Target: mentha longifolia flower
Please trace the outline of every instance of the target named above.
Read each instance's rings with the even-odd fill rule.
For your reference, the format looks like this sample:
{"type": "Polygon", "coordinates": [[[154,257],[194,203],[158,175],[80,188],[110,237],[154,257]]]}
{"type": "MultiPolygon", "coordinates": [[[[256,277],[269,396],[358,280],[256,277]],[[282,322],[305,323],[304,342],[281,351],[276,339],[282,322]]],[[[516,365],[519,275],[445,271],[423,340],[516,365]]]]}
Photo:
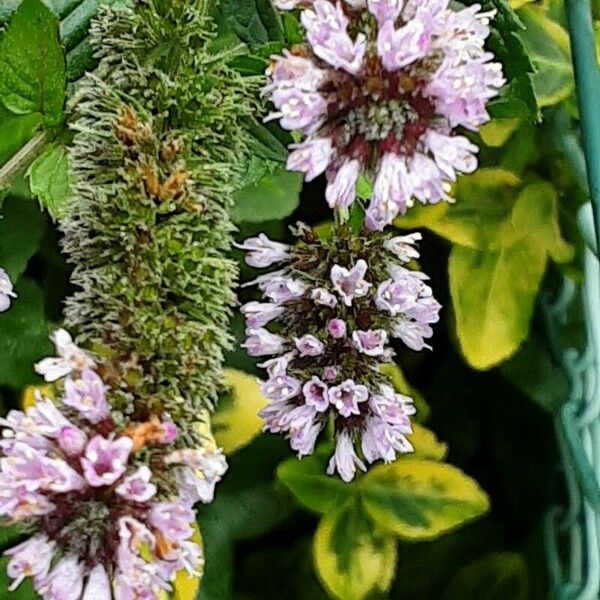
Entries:
{"type": "Polygon", "coordinates": [[[36,404],[24,412],[12,410],[0,422],[3,429],[0,444],[0,517],[11,523],[24,523],[33,537],[6,552],[8,559],[7,571],[14,589],[27,577],[32,577],[34,587],[44,600],[158,600],[162,591],[169,591],[175,574],[184,568],[191,576],[203,567],[202,549],[192,540],[195,502],[212,500],[215,484],[226,470],[224,455],[217,449],[181,447],[176,426],[165,414],[163,419],[153,416],[146,422],[119,427],[111,416],[106,396],[109,390],[97,372],[93,357],[76,346],[67,332],[60,330],[53,335],[59,358],[43,360],[38,370],[54,381],[61,372],[67,378],[57,383],[63,398],[55,403],[38,394],[36,404]]]}
{"type": "Polygon", "coordinates": [[[417,201],[430,204],[449,199],[448,192],[458,173],[470,173],[477,167],[476,146],[453,130],[459,127],[474,131],[489,119],[486,105],[504,83],[501,67],[484,48],[493,12],[480,12],[480,5],[459,9],[447,0],[279,0],[276,4],[282,9],[300,8],[308,43],[276,57],[268,71],[269,83],[266,89],[276,109],[268,118],[278,119],[284,129],[301,131],[307,139],[293,147],[288,162],[288,169],[304,172],[308,181],[326,171],[328,182],[326,197],[331,207],[345,208],[355,201],[357,180],[362,173],[374,178],[373,194],[365,222],[370,229],[380,230],[417,201]]]}
{"type": "Polygon", "coordinates": [[[395,392],[390,383],[381,373],[381,364],[390,361],[395,353],[390,344],[395,337],[415,351],[428,347],[425,340],[432,335],[431,323],[437,322],[440,306],[433,296],[424,274],[407,268],[406,264],[419,255],[415,245],[421,234],[392,237],[382,233],[354,234],[347,225],[337,225],[328,240],[320,239],[313,230],[301,225],[294,231],[298,241],[291,247],[272,241],[263,235],[248,240],[240,247],[247,250],[247,264],[265,267],[280,263],[280,270],[258,277],[256,282],[264,297],[264,302],[251,301],[241,308],[247,319],[246,350],[253,356],[271,357],[262,364],[269,376],[261,391],[271,401],[261,414],[267,431],[284,434],[299,456],[311,454],[320,433],[332,419],[337,446],[329,466],[329,472],[337,471],[346,482],[354,477],[356,469],[378,460],[393,461],[399,453],[411,452],[412,448],[406,436],[411,433],[410,415],[415,413],[411,399],[395,392]]]}
{"type": "Polygon", "coordinates": [[[0,268],[0,312],[3,312],[9,309],[11,304],[11,299],[16,298],[17,294],[14,292],[13,285],[8,274],[4,269],[0,268]]]}

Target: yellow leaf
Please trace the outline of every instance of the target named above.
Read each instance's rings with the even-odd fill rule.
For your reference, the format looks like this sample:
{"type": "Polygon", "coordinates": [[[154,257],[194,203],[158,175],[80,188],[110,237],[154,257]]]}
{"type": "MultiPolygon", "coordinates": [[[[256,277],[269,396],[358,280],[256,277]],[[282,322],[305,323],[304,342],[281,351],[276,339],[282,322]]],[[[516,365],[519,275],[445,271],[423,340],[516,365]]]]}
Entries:
{"type": "Polygon", "coordinates": [[[403,538],[411,540],[425,540],[432,539],[484,514],[489,508],[488,497],[475,481],[456,468],[442,463],[414,458],[407,458],[391,464],[376,466],[359,481],[364,509],[381,528],[403,538]]]}
{"type": "Polygon", "coordinates": [[[409,436],[409,440],[413,446],[414,452],[405,456],[408,458],[418,458],[429,459],[437,461],[442,461],[446,457],[448,450],[447,444],[439,441],[434,432],[416,423],[412,423],[413,433],[409,436]]]}
{"type": "Polygon", "coordinates": [[[391,585],[395,571],[396,559],[396,543],[393,537],[382,533],[363,512],[357,502],[352,503],[325,515],[319,525],[314,538],[313,549],[315,568],[319,577],[331,595],[340,600],[361,600],[368,597],[386,592],[391,585]]]}
{"type": "Polygon", "coordinates": [[[212,426],[217,444],[224,449],[225,454],[231,454],[246,445],[258,435],[262,428],[262,420],[257,414],[269,401],[260,393],[260,381],[255,377],[233,369],[225,369],[225,381],[231,392],[231,396],[227,398],[220,404],[212,418],[212,426]]]}
{"type": "MultiPolygon", "coordinates": [[[[202,573],[204,564],[203,561],[199,568],[200,576],[190,577],[185,570],[179,571],[173,584],[173,590],[169,593],[164,591],[160,591],[159,600],[194,600],[197,596],[202,578],[202,573]]],[[[198,525],[194,522],[194,532],[190,540],[196,543],[202,548],[203,544],[201,534],[198,525]]]]}
{"type": "Polygon", "coordinates": [[[21,397],[21,407],[23,411],[36,405],[36,391],[40,393],[44,398],[54,399],[55,390],[53,385],[34,386],[30,385],[23,390],[21,397]]]}
{"type": "MultiPolygon", "coordinates": [[[[502,147],[508,139],[516,130],[522,121],[518,118],[509,118],[507,119],[495,119],[482,126],[480,129],[480,134],[485,144],[491,147],[502,147]]],[[[528,2],[532,0],[524,0],[528,2]]]]}

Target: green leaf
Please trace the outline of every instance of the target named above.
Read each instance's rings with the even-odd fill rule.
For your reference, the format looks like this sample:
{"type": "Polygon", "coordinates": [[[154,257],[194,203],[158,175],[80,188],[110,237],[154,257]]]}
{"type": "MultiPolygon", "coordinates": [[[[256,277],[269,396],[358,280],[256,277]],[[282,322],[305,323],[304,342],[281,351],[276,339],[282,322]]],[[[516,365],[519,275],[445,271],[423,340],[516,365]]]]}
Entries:
{"type": "Polygon", "coordinates": [[[261,395],[259,380],[255,377],[234,369],[225,369],[225,384],[229,390],[227,397],[220,400],[216,410],[212,417],[212,429],[218,446],[223,448],[225,454],[231,454],[245,446],[260,433],[264,422],[258,415],[259,411],[267,404],[267,399],[261,395]]]}
{"type": "Polygon", "coordinates": [[[65,216],[72,193],[67,150],[65,146],[49,146],[32,164],[27,172],[30,179],[30,187],[32,195],[38,198],[42,206],[47,209],[53,219],[59,219],[65,216]]]}
{"type": "Polygon", "coordinates": [[[354,484],[346,484],[337,478],[326,475],[327,458],[331,452],[331,448],[328,444],[318,447],[314,455],[306,457],[300,460],[293,458],[287,460],[280,465],[277,470],[277,477],[292,493],[299,503],[310,510],[320,513],[327,513],[344,503],[354,492],[354,484]]]}
{"type": "Polygon", "coordinates": [[[391,464],[376,466],[359,481],[361,496],[365,510],[382,529],[403,538],[414,540],[424,540],[433,539],[484,514],[489,509],[489,499],[476,482],[455,467],[437,462],[412,458],[406,458],[391,464]]]}
{"type": "Polygon", "coordinates": [[[0,550],[5,550],[15,545],[20,541],[23,536],[23,531],[21,525],[17,524],[12,524],[14,525],[9,525],[0,527],[0,550]]]}
{"type": "Polygon", "coordinates": [[[568,97],[574,91],[574,80],[570,55],[569,39],[566,31],[557,23],[546,16],[542,7],[532,6],[526,6],[519,12],[526,27],[523,37],[532,60],[536,68],[536,72],[533,78],[534,88],[538,103],[542,107],[555,104],[568,97]]]}
{"type": "Polygon", "coordinates": [[[302,184],[302,174],[289,172],[282,168],[278,168],[272,173],[265,174],[256,184],[248,185],[234,194],[235,203],[231,216],[235,223],[252,222],[260,222],[270,220],[282,219],[290,215],[297,208],[299,201],[299,195],[302,184]]]}
{"type": "Polygon", "coordinates": [[[442,595],[442,600],[526,600],[530,597],[528,567],[525,560],[521,554],[505,552],[503,553],[495,553],[482,557],[462,568],[454,577],[442,595]]]}
{"type": "Polygon", "coordinates": [[[4,105],[15,114],[39,113],[43,115],[47,126],[55,126],[61,122],[65,95],[65,61],[59,37],[58,19],[41,0],[24,0],[11,19],[9,27],[0,41],[0,96],[4,105]]]}
{"type": "Polygon", "coordinates": [[[229,26],[238,37],[252,48],[270,41],[276,41],[285,42],[284,35],[281,21],[270,0],[221,0],[220,5],[221,14],[229,26]]]}
{"type": "MultiPolygon", "coordinates": [[[[506,0],[483,0],[481,4],[484,11],[493,10],[497,12],[491,23],[491,32],[486,45],[503,65],[503,72],[508,81],[501,91],[500,96],[489,103],[488,110],[493,117],[501,118],[520,117],[536,122],[539,118],[539,111],[533,91],[532,78],[534,67],[531,62],[522,38],[524,28],[523,24],[506,0]]],[[[468,4],[474,4],[469,0],[468,4]]]]}
{"type": "Polygon", "coordinates": [[[365,513],[357,502],[351,502],[349,505],[325,515],[319,525],[314,538],[313,551],[316,572],[331,596],[340,600],[359,600],[389,591],[393,579],[396,563],[396,543],[394,537],[382,533],[365,513]]]}
{"type": "Polygon", "coordinates": [[[33,365],[42,358],[51,354],[52,348],[48,339],[48,326],[44,315],[43,296],[42,290],[34,281],[22,276],[17,282],[15,289],[18,296],[13,302],[9,310],[0,314],[0,344],[5,354],[0,364],[0,386],[8,386],[18,389],[28,384],[38,381],[33,369],[33,365]]]}
{"type": "Polygon", "coordinates": [[[16,282],[24,271],[30,259],[39,247],[44,230],[45,220],[35,203],[17,198],[9,198],[5,201],[0,218],[0,264],[8,273],[12,280],[16,282]]]}

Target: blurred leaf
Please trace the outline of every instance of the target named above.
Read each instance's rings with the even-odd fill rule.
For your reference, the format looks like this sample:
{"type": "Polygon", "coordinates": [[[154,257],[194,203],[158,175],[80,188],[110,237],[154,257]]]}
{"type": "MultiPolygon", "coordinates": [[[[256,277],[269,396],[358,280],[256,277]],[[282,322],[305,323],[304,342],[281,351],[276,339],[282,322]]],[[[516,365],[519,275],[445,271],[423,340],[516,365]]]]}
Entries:
{"type": "Polygon", "coordinates": [[[281,21],[270,0],[221,0],[220,5],[221,13],[234,33],[244,42],[251,47],[271,41],[285,41],[281,21]]]}
{"type": "Polygon", "coordinates": [[[332,452],[329,444],[319,446],[314,454],[299,460],[295,458],[288,459],[277,468],[277,476],[292,493],[298,502],[305,507],[319,513],[327,513],[344,503],[354,492],[352,484],[346,484],[341,479],[326,475],[327,456],[332,452]]]}
{"type": "Polygon", "coordinates": [[[254,139],[254,143],[250,145],[255,156],[264,159],[284,163],[288,153],[286,148],[272,132],[266,127],[256,122],[252,122],[248,128],[254,139]]]}
{"type": "Polygon", "coordinates": [[[502,365],[501,370],[504,376],[537,404],[549,412],[553,413],[568,400],[569,384],[564,371],[553,362],[545,346],[533,338],[526,342],[517,354],[502,365]]]}
{"type": "Polygon", "coordinates": [[[508,139],[515,131],[519,126],[522,121],[518,118],[510,118],[508,119],[494,119],[482,126],[479,131],[483,141],[487,146],[494,147],[502,147],[508,139]]]}
{"type": "Polygon", "coordinates": [[[289,172],[282,168],[279,168],[272,173],[265,174],[256,184],[248,185],[234,194],[235,203],[231,215],[234,223],[251,222],[260,222],[269,220],[282,219],[290,215],[297,208],[299,201],[299,195],[302,184],[302,174],[289,172]]]}
{"type": "Polygon", "coordinates": [[[41,113],[47,126],[54,126],[60,123],[65,99],[65,61],[59,35],[58,19],[41,0],[24,0],[11,18],[8,29],[0,40],[0,95],[2,102],[8,109],[16,114],[41,113]]]}
{"type": "Polygon", "coordinates": [[[17,544],[23,536],[23,531],[21,525],[17,524],[0,526],[0,551],[3,551],[17,544]]]}
{"type": "Polygon", "coordinates": [[[361,509],[359,503],[352,501],[349,505],[327,514],[322,519],[315,535],[313,548],[315,567],[318,575],[332,596],[341,600],[361,600],[370,596],[377,592],[386,592],[391,585],[395,570],[396,560],[396,543],[393,537],[381,533],[370,519],[361,509]]]}
{"type": "Polygon", "coordinates": [[[8,273],[14,284],[25,270],[30,258],[34,255],[40,244],[45,225],[45,218],[35,203],[14,197],[7,199],[4,203],[0,217],[0,264],[8,273]]]}
{"type": "Polygon", "coordinates": [[[522,555],[515,553],[493,553],[482,557],[461,569],[452,580],[442,596],[442,600],[528,600],[530,597],[527,565],[522,555]]]}
{"type": "Polygon", "coordinates": [[[434,432],[416,423],[412,423],[413,433],[409,436],[409,440],[415,450],[412,454],[406,455],[406,458],[416,458],[429,459],[437,461],[442,461],[446,458],[448,451],[448,445],[439,441],[434,432]]]}
{"type": "Polygon", "coordinates": [[[514,190],[521,180],[512,172],[498,168],[481,168],[473,174],[462,177],[458,180],[454,194],[457,200],[455,204],[442,202],[435,205],[415,206],[404,216],[395,220],[396,226],[404,228],[415,228],[426,227],[455,243],[471,248],[482,249],[499,244],[500,226],[510,212],[512,205],[510,201],[514,190]]]}
{"type": "Polygon", "coordinates": [[[363,505],[366,511],[381,528],[402,538],[417,540],[432,539],[484,514],[489,509],[489,501],[487,496],[475,481],[453,466],[432,461],[407,458],[388,465],[377,465],[359,481],[363,505]]]}
{"type": "Polygon", "coordinates": [[[284,12],[281,17],[285,36],[288,45],[298,44],[303,43],[305,39],[299,19],[291,12],[284,12]]]}
{"type": "Polygon", "coordinates": [[[17,115],[11,112],[0,104],[0,166],[6,163],[15,153],[19,151],[34,134],[42,122],[42,116],[38,113],[32,113],[24,115],[17,115]]]}
{"type": "Polygon", "coordinates": [[[25,277],[20,277],[15,288],[18,295],[9,310],[0,314],[0,345],[3,349],[4,355],[0,363],[0,385],[10,386],[18,389],[38,379],[33,370],[33,364],[42,358],[51,354],[52,350],[48,337],[48,327],[45,319],[43,307],[43,292],[36,283],[25,277]]]}
{"type": "Polygon", "coordinates": [[[72,194],[68,156],[66,146],[48,146],[43,154],[34,161],[29,168],[28,173],[30,180],[30,187],[32,195],[38,198],[42,206],[46,208],[53,219],[61,219],[65,214],[72,194]]]}
{"type": "Polygon", "coordinates": [[[555,104],[569,96],[574,91],[574,80],[570,55],[570,50],[568,34],[560,25],[546,16],[541,6],[526,6],[519,13],[526,27],[526,31],[522,34],[526,45],[537,71],[533,77],[534,89],[539,105],[543,107],[555,104]]]}
{"type": "Polygon", "coordinates": [[[261,432],[263,422],[257,413],[268,403],[261,393],[259,380],[255,377],[234,369],[225,369],[225,383],[230,391],[227,397],[220,401],[215,412],[212,417],[212,428],[218,446],[222,447],[226,454],[231,454],[246,445],[261,432]]]}

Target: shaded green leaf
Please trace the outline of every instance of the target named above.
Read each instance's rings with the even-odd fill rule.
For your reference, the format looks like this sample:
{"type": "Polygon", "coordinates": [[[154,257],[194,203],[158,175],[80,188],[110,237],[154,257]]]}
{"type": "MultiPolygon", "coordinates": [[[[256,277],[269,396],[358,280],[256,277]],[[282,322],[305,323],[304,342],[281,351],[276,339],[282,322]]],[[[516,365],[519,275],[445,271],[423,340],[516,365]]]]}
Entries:
{"type": "Polygon", "coordinates": [[[29,260],[39,247],[45,224],[45,218],[35,203],[15,198],[8,198],[4,203],[0,219],[0,263],[14,281],[17,281],[25,269],[29,260]]]}
{"type": "Polygon", "coordinates": [[[221,13],[231,29],[240,39],[251,47],[273,41],[285,41],[281,21],[270,0],[221,0],[220,5],[221,13]]]}
{"type": "Polygon", "coordinates": [[[38,382],[38,376],[34,373],[33,365],[42,358],[51,354],[52,348],[48,339],[48,326],[44,315],[43,296],[41,288],[34,281],[22,276],[17,282],[15,290],[18,295],[9,310],[0,314],[0,344],[5,354],[0,364],[0,384],[19,389],[30,383],[38,382]]]}
{"type": "Polygon", "coordinates": [[[324,585],[333,597],[342,600],[361,600],[378,593],[386,592],[391,585],[396,565],[396,543],[394,538],[381,532],[364,512],[356,501],[348,505],[325,515],[319,525],[314,539],[313,550],[315,569],[324,585]]]}
{"type": "Polygon", "coordinates": [[[442,600],[525,600],[530,599],[528,569],[525,560],[521,554],[505,552],[506,553],[494,553],[480,558],[461,569],[452,580],[442,595],[442,600]]]}
{"type": "Polygon", "coordinates": [[[289,172],[280,167],[272,173],[267,173],[255,184],[248,185],[234,194],[235,203],[231,215],[234,223],[251,222],[258,222],[285,218],[295,210],[299,202],[299,195],[302,183],[302,174],[289,172]]]}
{"type": "Polygon", "coordinates": [[[66,213],[69,201],[72,194],[67,150],[65,146],[50,146],[33,162],[28,171],[28,175],[30,179],[30,187],[32,195],[38,198],[42,206],[47,209],[50,215],[55,219],[62,218],[66,213]]]}
{"type": "Polygon", "coordinates": [[[9,159],[21,149],[34,134],[42,122],[42,116],[38,113],[33,113],[22,115],[18,115],[11,112],[0,104],[0,166],[5,164],[9,159]]]}
{"type": "Polygon", "coordinates": [[[0,94],[3,104],[11,111],[17,114],[26,114],[38,112],[44,116],[46,124],[50,126],[56,125],[61,121],[65,94],[65,61],[59,37],[58,19],[41,0],[24,0],[11,18],[8,29],[0,40],[0,94]]]}

